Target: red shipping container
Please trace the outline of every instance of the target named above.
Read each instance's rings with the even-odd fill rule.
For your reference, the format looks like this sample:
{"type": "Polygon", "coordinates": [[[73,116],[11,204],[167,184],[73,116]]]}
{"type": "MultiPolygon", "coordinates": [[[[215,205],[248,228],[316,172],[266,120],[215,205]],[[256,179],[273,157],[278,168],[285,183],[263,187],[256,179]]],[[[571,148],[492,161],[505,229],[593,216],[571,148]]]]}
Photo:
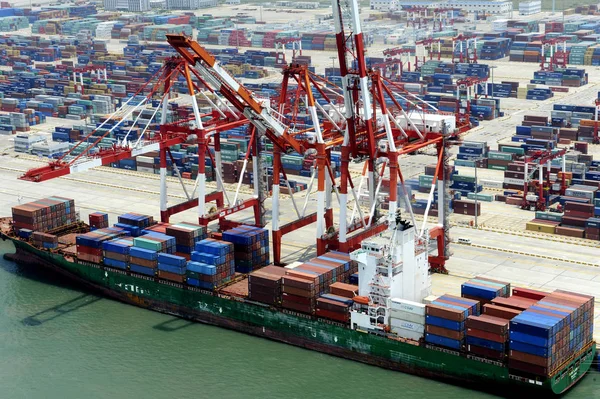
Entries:
{"type": "Polygon", "coordinates": [[[499,352],[494,350],[473,345],[467,345],[467,351],[473,354],[490,359],[502,361],[505,357],[504,352],[499,352]]]}
{"type": "Polygon", "coordinates": [[[476,329],[472,328],[467,328],[467,336],[471,336],[495,342],[501,343],[505,343],[508,339],[507,334],[497,334],[486,331],[476,329]]]}
{"type": "Polygon", "coordinates": [[[532,299],[534,300],[538,300],[538,301],[546,297],[549,294],[544,292],[525,288],[513,288],[512,293],[513,296],[515,296],[532,299]]]}

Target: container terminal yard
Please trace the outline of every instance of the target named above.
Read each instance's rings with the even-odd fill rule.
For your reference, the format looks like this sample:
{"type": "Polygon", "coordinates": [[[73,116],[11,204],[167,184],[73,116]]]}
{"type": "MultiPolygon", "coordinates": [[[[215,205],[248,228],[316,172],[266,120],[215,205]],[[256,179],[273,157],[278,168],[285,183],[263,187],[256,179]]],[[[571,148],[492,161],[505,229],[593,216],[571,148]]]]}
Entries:
{"type": "Polygon", "coordinates": [[[469,14],[457,8],[408,7],[391,12],[360,10],[357,1],[329,5],[233,4],[192,11],[115,12],[92,4],[36,6],[4,4],[0,12],[1,84],[0,141],[0,207],[8,218],[0,222],[2,237],[12,240],[18,251],[7,259],[44,265],[113,299],[383,367],[486,389],[473,382],[562,395],[597,365],[600,312],[593,304],[600,293],[600,143],[599,139],[600,67],[600,13],[591,6],[525,16],[493,17],[487,13],[469,14]]]}

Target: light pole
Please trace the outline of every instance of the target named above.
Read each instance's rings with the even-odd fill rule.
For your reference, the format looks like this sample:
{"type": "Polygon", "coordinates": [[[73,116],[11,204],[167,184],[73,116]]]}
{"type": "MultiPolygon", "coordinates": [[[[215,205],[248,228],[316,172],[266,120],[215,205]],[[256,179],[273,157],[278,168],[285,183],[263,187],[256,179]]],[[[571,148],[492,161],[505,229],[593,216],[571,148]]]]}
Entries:
{"type": "Polygon", "coordinates": [[[491,70],[492,85],[491,88],[491,95],[492,99],[494,97],[493,92],[494,94],[494,69],[498,68],[496,67],[498,66],[491,66],[489,67],[491,70]]]}
{"type": "Polygon", "coordinates": [[[482,160],[486,158],[482,157],[479,157],[474,160],[475,176],[475,229],[479,228],[478,227],[478,195],[477,188],[478,184],[477,167],[477,163],[482,160]]]}

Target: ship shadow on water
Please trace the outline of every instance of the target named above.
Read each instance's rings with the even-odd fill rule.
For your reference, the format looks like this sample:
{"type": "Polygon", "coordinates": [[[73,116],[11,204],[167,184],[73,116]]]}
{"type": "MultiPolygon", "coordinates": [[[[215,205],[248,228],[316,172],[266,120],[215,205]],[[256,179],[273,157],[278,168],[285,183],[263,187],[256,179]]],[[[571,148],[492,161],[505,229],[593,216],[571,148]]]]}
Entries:
{"type": "Polygon", "coordinates": [[[75,298],[49,308],[35,314],[27,317],[22,320],[22,323],[27,326],[37,326],[48,322],[92,304],[100,300],[102,298],[87,294],[83,294],[75,298]]]}
{"type": "Polygon", "coordinates": [[[196,324],[196,323],[183,319],[175,317],[175,318],[168,320],[153,326],[154,329],[164,332],[174,332],[191,326],[196,324]]]}

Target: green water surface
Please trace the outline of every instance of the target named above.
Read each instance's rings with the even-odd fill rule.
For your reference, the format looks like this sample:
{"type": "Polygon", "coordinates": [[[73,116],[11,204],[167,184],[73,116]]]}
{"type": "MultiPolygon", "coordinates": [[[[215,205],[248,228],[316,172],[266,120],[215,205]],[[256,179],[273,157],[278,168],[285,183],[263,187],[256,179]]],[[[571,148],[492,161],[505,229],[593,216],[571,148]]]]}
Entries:
{"type": "MultiPolygon", "coordinates": [[[[482,399],[495,396],[405,374],[390,371],[214,327],[189,322],[93,295],[48,272],[31,267],[20,266],[0,258],[0,399],[33,398],[83,398],[168,398],[172,399],[199,398],[372,398],[482,399]]],[[[566,398],[600,398],[600,373],[587,376],[566,398]]],[[[0,254],[14,251],[12,244],[0,241],[0,254]]]]}

